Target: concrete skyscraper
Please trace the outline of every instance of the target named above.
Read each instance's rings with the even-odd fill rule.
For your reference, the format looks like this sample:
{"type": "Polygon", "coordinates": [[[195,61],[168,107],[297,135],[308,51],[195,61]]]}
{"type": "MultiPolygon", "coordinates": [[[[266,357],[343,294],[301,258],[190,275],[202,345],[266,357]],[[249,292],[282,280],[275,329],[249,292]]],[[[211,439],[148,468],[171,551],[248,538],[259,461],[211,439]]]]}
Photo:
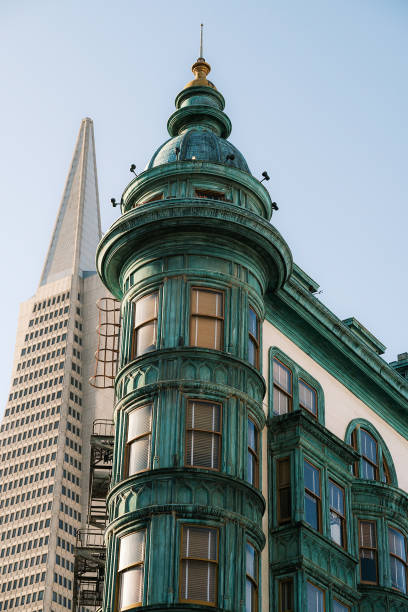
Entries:
{"type": "Polygon", "coordinates": [[[96,300],[108,294],[96,276],[94,258],[101,231],[93,127],[92,119],[86,118],[82,122],[38,289],[34,296],[20,306],[11,388],[0,432],[0,610],[23,609],[32,612],[55,611],[72,609],[75,533],[86,524],[89,480],[90,439],[93,420],[112,417],[113,391],[92,389],[87,381],[93,373],[97,318],[96,300]]]}

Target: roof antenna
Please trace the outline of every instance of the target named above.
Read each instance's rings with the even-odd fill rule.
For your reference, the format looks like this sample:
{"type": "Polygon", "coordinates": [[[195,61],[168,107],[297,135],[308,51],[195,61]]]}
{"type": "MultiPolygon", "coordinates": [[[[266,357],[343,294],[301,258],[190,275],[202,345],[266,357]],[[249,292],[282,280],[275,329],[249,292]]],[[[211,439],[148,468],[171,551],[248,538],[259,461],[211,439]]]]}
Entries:
{"type": "Polygon", "coordinates": [[[200,59],[204,59],[203,54],[203,29],[204,25],[205,24],[201,23],[200,28],[200,59]]]}

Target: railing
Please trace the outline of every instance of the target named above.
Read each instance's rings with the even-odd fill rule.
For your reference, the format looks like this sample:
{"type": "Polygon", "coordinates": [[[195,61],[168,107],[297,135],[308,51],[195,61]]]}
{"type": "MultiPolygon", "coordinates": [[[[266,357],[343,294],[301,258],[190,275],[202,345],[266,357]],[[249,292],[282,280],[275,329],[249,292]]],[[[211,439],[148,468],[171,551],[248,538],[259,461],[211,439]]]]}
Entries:
{"type": "Polygon", "coordinates": [[[93,435],[97,436],[106,437],[114,437],[114,425],[113,421],[105,419],[98,419],[93,422],[93,435]]]}
{"type": "Polygon", "coordinates": [[[101,548],[105,546],[104,539],[104,532],[101,530],[93,530],[86,529],[82,530],[78,530],[76,536],[76,548],[91,548],[96,547],[101,548]]]}

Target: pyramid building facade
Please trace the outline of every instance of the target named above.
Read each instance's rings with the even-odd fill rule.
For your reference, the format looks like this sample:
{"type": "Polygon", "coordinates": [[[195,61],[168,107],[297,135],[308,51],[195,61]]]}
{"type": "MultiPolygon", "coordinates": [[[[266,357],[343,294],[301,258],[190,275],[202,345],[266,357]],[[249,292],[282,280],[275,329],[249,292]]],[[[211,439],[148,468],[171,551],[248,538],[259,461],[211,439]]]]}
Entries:
{"type": "Polygon", "coordinates": [[[31,612],[73,610],[74,551],[77,531],[86,526],[88,507],[90,440],[94,419],[112,419],[113,391],[92,389],[87,381],[94,373],[97,318],[96,300],[108,294],[95,273],[95,252],[101,233],[93,124],[87,117],[82,122],[38,289],[35,295],[22,304],[20,309],[10,392],[0,430],[0,610],[24,609],[31,612]]]}

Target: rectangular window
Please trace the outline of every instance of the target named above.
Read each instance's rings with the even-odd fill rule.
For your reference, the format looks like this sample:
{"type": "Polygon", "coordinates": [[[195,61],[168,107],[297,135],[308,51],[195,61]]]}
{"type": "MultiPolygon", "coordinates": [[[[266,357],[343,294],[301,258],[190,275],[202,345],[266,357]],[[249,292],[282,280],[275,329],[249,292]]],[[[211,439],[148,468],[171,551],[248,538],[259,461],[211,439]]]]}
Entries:
{"type": "Polygon", "coordinates": [[[310,526],[319,531],[321,528],[321,504],[320,481],[320,470],[312,465],[308,461],[304,460],[304,473],[305,495],[305,520],[310,526]]]}
{"type": "Polygon", "coordinates": [[[291,578],[279,580],[279,612],[293,612],[294,610],[293,583],[293,579],[291,578]]]}
{"type": "Polygon", "coordinates": [[[291,486],[290,463],[290,457],[287,457],[277,460],[277,472],[278,506],[277,510],[278,514],[278,523],[282,524],[291,520],[291,486]]]}
{"type": "Polygon", "coordinates": [[[258,487],[259,485],[259,433],[257,427],[251,419],[248,419],[247,425],[248,429],[248,449],[247,462],[248,460],[247,469],[247,476],[248,480],[253,486],[258,487]]]}
{"type": "Polygon", "coordinates": [[[134,332],[133,343],[133,358],[155,349],[157,344],[157,330],[158,308],[158,303],[159,293],[155,292],[141,298],[135,302],[134,332]]]}
{"type": "Polygon", "coordinates": [[[404,536],[397,530],[389,526],[388,535],[390,559],[391,581],[392,587],[406,594],[407,592],[407,559],[406,542],[404,536]]]}
{"type": "Polygon", "coordinates": [[[317,418],[317,395],[315,390],[301,379],[299,379],[299,406],[307,410],[317,418]]]}
{"type": "Polygon", "coordinates": [[[345,518],[345,513],[344,490],[332,481],[329,480],[330,519],[330,532],[332,540],[341,547],[346,548],[345,518]]]}
{"type": "Polygon", "coordinates": [[[335,599],[333,599],[333,612],[350,612],[350,607],[342,603],[335,599]]]}
{"type": "Polygon", "coordinates": [[[226,197],[224,193],[211,190],[197,189],[196,188],[195,194],[197,198],[212,199],[210,200],[226,201],[226,197]]]}
{"type": "Polygon", "coordinates": [[[307,612],[324,612],[325,608],[325,596],[324,591],[313,584],[307,581],[307,612]]]}
{"type": "Polygon", "coordinates": [[[274,358],[273,363],[273,408],[274,414],[279,415],[285,414],[292,411],[292,372],[278,360],[274,358]]]}
{"type": "Polygon", "coordinates": [[[126,475],[129,476],[150,468],[151,442],[151,432],[152,410],[152,405],[149,404],[131,411],[128,416],[127,444],[126,445],[126,475]]]}
{"type": "Polygon", "coordinates": [[[221,404],[191,400],[187,406],[186,433],[186,465],[197,467],[201,467],[219,470],[220,466],[221,444],[221,404]]]}
{"type": "Polygon", "coordinates": [[[223,333],[224,311],[224,297],[222,292],[218,292],[210,289],[193,288],[191,296],[190,344],[192,346],[200,347],[219,350],[223,350],[223,333]]]}
{"type": "Polygon", "coordinates": [[[180,596],[181,601],[187,601],[195,603],[216,606],[217,600],[218,547],[218,530],[216,529],[184,525],[182,531],[180,596]]]}
{"type": "Polygon", "coordinates": [[[254,547],[247,541],[246,550],[246,609],[245,607],[246,612],[257,612],[258,608],[258,554],[254,547]]]}
{"type": "Polygon", "coordinates": [[[368,432],[361,428],[360,433],[360,451],[362,456],[361,463],[361,478],[371,480],[378,480],[378,469],[377,448],[377,444],[375,440],[368,432]]]}
{"type": "Polygon", "coordinates": [[[254,367],[259,368],[259,320],[255,312],[252,307],[249,307],[248,314],[248,360],[254,367]]]}
{"type": "Polygon", "coordinates": [[[118,611],[125,610],[133,606],[143,604],[143,598],[144,566],[145,550],[145,529],[122,537],[119,546],[118,585],[118,611]]]}
{"type": "Polygon", "coordinates": [[[376,523],[373,521],[359,521],[359,551],[360,563],[361,581],[374,584],[377,584],[378,580],[377,575],[377,546],[376,523]]]}

